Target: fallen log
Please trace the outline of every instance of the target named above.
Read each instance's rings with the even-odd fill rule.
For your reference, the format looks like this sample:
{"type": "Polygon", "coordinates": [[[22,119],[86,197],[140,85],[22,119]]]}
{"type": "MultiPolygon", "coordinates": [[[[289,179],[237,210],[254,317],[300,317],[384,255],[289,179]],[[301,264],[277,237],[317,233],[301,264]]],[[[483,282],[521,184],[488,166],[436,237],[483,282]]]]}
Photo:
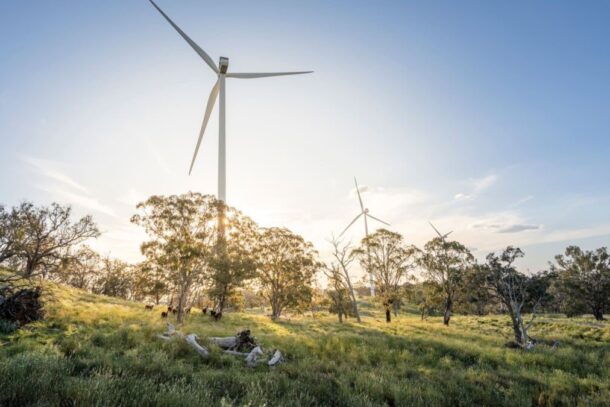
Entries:
{"type": "Polygon", "coordinates": [[[200,345],[197,341],[198,338],[196,334],[190,334],[188,335],[187,335],[185,340],[190,346],[194,348],[196,352],[200,354],[203,357],[207,359],[209,356],[209,352],[207,348],[203,346],[200,345]]]}
{"type": "Polygon", "coordinates": [[[167,324],[168,328],[167,332],[163,333],[164,334],[157,335],[157,337],[164,340],[168,340],[171,339],[172,336],[178,334],[178,333],[175,329],[174,325],[170,323],[167,324]]]}
{"type": "MultiPolygon", "coordinates": [[[[283,361],[283,355],[278,349],[274,350],[272,357],[268,360],[258,360],[264,354],[262,348],[256,343],[251,335],[249,330],[239,332],[235,337],[211,337],[207,339],[222,348],[224,353],[232,355],[245,357],[245,362],[248,367],[254,367],[260,362],[267,362],[268,366],[275,366],[283,361]],[[237,350],[241,348],[250,348],[248,352],[237,350]]],[[[198,353],[205,358],[209,358],[209,349],[197,342],[198,336],[193,333],[186,336],[176,330],[173,324],[168,323],[168,328],[167,332],[157,335],[158,339],[169,340],[176,336],[183,337],[187,343],[198,353]]]]}
{"type": "Polygon", "coordinates": [[[224,349],[231,349],[235,347],[237,343],[236,337],[210,337],[207,339],[211,342],[224,349]]]}
{"type": "Polygon", "coordinates": [[[272,358],[268,361],[268,365],[271,366],[275,366],[283,361],[283,356],[282,354],[277,348],[273,354],[272,358]]]}
{"type": "Polygon", "coordinates": [[[239,331],[235,336],[229,337],[210,337],[209,340],[224,349],[229,350],[249,353],[253,349],[258,346],[255,339],[251,334],[250,330],[239,331]]]}
{"type": "Polygon", "coordinates": [[[261,350],[260,346],[256,346],[248,355],[245,360],[248,367],[255,367],[257,363],[257,360],[259,356],[263,355],[262,348],[261,350]]]}

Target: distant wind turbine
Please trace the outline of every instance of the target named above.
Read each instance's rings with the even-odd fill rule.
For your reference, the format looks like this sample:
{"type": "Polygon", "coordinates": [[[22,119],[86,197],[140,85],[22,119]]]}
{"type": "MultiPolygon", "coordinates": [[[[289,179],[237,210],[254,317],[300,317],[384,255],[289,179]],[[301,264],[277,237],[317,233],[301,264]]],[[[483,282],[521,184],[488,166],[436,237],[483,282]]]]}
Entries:
{"type": "Polygon", "coordinates": [[[219,110],[219,124],[218,181],[218,198],[226,203],[226,151],[225,128],[225,78],[231,78],[248,79],[278,76],[304,74],[311,73],[314,71],[282,72],[260,73],[231,73],[227,72],[229,63],[229,59],[225,57],[220,57],[218,68],[207,53],[193,41],[161,10],[153,0],[149,0],[150,2],[194,50],[218,76],[218,78],[210,93],[201,128],[192,159],[189,170],[189,176],[192,171],[204,133],[206,127],[218,95],[220,95],[219,110]]]}
{"type": "MultiPolygon", "coordinates": [[[[354,177],[355,186],[361,210],[360,214],[357,215],[340,234],[339,238],[362,216],[364,220],[365,233],[365,237],[369,237],[368,228],[368,217],[374,220],[384,224],[390,227],[390,224],[374,216],[369,213],[369,209],[364,206],[359,189],[356,178],[354,177]]],[[[375,296],[375,288],[373,276],[370,270],[368,271],[369,275],[370,287],[371,296],[375,296]]],[[[370,251],[368,254],[370,261],[370,251]]]]}
{"type": "Polygon", "coordinates": [[[451,231],[445,234],[441,234],[437,228],[429,221],[430,226],[431,226],[441,239],[444,242],[447,237],[448,236],[452,233],[454,232],[452,231],[451,231]]]}

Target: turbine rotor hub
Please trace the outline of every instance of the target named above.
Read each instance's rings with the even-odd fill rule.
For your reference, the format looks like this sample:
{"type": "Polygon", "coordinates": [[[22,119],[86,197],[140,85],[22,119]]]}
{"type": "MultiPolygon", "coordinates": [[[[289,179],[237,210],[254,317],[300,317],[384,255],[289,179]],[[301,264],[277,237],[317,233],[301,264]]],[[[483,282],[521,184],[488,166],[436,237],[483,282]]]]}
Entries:
{"type": "Polygon", "coordinates": [[[220,57],[219,62],[219,72],[222,74],[226,74],[227,72],[228,67],[229,63],[229,58],[224,57],[220,57]]]}

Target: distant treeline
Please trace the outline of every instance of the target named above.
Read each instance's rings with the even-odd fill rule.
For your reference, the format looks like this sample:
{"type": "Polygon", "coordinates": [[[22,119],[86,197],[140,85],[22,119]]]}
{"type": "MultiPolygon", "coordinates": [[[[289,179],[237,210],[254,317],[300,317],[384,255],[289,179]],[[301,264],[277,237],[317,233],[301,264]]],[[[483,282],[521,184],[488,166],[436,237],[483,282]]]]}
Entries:
{"type": "Polygon", "coordinates": [[[150,239],[140,245],[145,260],[135,265],[97,254],[84,243],[89,239],[98,237],[100,233],[91,216],[73,220],[70,207],[57,204],[39,206],[26,202],[10,209],[0,206],[0,265],[15,271],[24,278],[46,278],[96,293],[158,304],[164,302],[177,307],[179,321],[185,308],[193,306],[208,306],[221,313],[227,307],[237,308],[268,305],[274,319],[287,310],[294,312],[324,308],[337,314],[341,322],[345,316],[360,318],[356,299],[367,292],[362,282],[352,281],[351,270],[356,262],[370,275],[376,289],[375,301],[384,309],[387,322],[407,301],[419,307],[422,319],[432,312],[442,313],[444,323],[449,324],[452,313],[478,314],[506,313],[511,316],[517,342],[527,341],[527,330],[533,321],[523,322],[523,313],[552,312],[571,316],[590,313],[600,321],[610,306],[610,261],[606,247],[589,252],[572,245],[549,263],[549,269],[529,275],[518,271],[514,262],[525,254],[518,248],[510,246],[500,253],[490,253],[482,264],[478,262],[464,245],[440,235],[419,248],[405,243],[401,234],[381,228],[355,245],[332,239],[333,261],[322,263],[313,245],[286,228],[262,228],[239,211],[208,195],[189,193],[181,195],[153,196],[138,205],[131,222],[144,228],[150,239]],[[315,288],[315,278],[320,272],[326,275],[328,285],[324,291],[315,288]],[[415,271],[424,278],[414,279],[415,271]]]}

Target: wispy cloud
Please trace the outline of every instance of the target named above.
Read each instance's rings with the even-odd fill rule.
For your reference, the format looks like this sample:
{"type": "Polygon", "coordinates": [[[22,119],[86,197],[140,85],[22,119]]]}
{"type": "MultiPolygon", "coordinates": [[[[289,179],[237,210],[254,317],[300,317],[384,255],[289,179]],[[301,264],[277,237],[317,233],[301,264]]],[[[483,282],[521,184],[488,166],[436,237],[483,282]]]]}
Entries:
{"type": "Polygon", "coordinates": [[[86,188],[64,173],[59,168],[58,163],[48,160],[31,157],[23,156],[22,160],[31,166],[41,175],[84,193],[90,193],[86,188]]]}
{"type": "Polygon", "coordinates": [[[530,195],[520,199],[509,205],[509,208],[515,208],[520,206],[534,199],[534,197],[530,195]]]}
{"type": "Polygon", "coordinates": [[[23,156],[22,160],[31,166],[37,174],[41,175],[47,182],[43,184],[36,184],[35,187],[51,195],[55,199],[64,200],[69,203],[83,208],[89,210],[102,213],[116,218],[116,212],[110,207],[102,203],[97,199],[92,197],[89,190],[85,187],[66,174],[60,169],[61,165],[56,162],[48,160],[23,156]]]}
{"type": "Polygon", "coordinates": [[[149,154],[160,168],[168,175],[174,174],[171,168],[168,164],[166,159],[153,142],[148,138],[143,138],[144,143],[149,154]]]}
{"type": "Polygon", "coordinates": [[[502,228],[498,230],[498,233],[516,233],[524,231],[533,230],[537,230],[541,228],[541,225],[519,224],[515,224],[510,226],[502,228]]]}
{"type": "Polygon", "coordinates": [[[497,182],[498,178],[496,174],[491,174],[481,178],[469,180],[467,183],[469,186],[469,192],[461,192],[457,193],[454,197],[455,200],[469,200],[474,198],[481,193],[491,187],[497,182]]]}
{"type": "MultiPolygon", "coordinates": [[[[370,209],[371,213],[375,213],[386,216],[393,216],[413,206],[422,204],[428,199],[428,195],[422,191],[413,189],[399,188],[370,187],[366,185],[359,186],[364,206],[370,209]]],[[[356,209],[358,204],[356,191],[354,187],[348,195],[348,199],[353,203],[356,209]]]]}
{"type": "Polygon", "coordinates": [[[61,200],[73,205],[89,210],[105,214],[116,218],[116,212],[110,207],[102,203],[98,200],[87,195],[69,191],[56,186],[40,185],[34,185],[38,189],[48,193],[56,199],[61,200]]]}
{"type": "Polygon", "coordinates": [[[143,201],[146,199],[145,195],[141,193],[134,188],[130,188],[124,195],[120,196],[115,200],[118,202],[124,204],[131,207],[135,207],[138,203],[143,201]]]}

